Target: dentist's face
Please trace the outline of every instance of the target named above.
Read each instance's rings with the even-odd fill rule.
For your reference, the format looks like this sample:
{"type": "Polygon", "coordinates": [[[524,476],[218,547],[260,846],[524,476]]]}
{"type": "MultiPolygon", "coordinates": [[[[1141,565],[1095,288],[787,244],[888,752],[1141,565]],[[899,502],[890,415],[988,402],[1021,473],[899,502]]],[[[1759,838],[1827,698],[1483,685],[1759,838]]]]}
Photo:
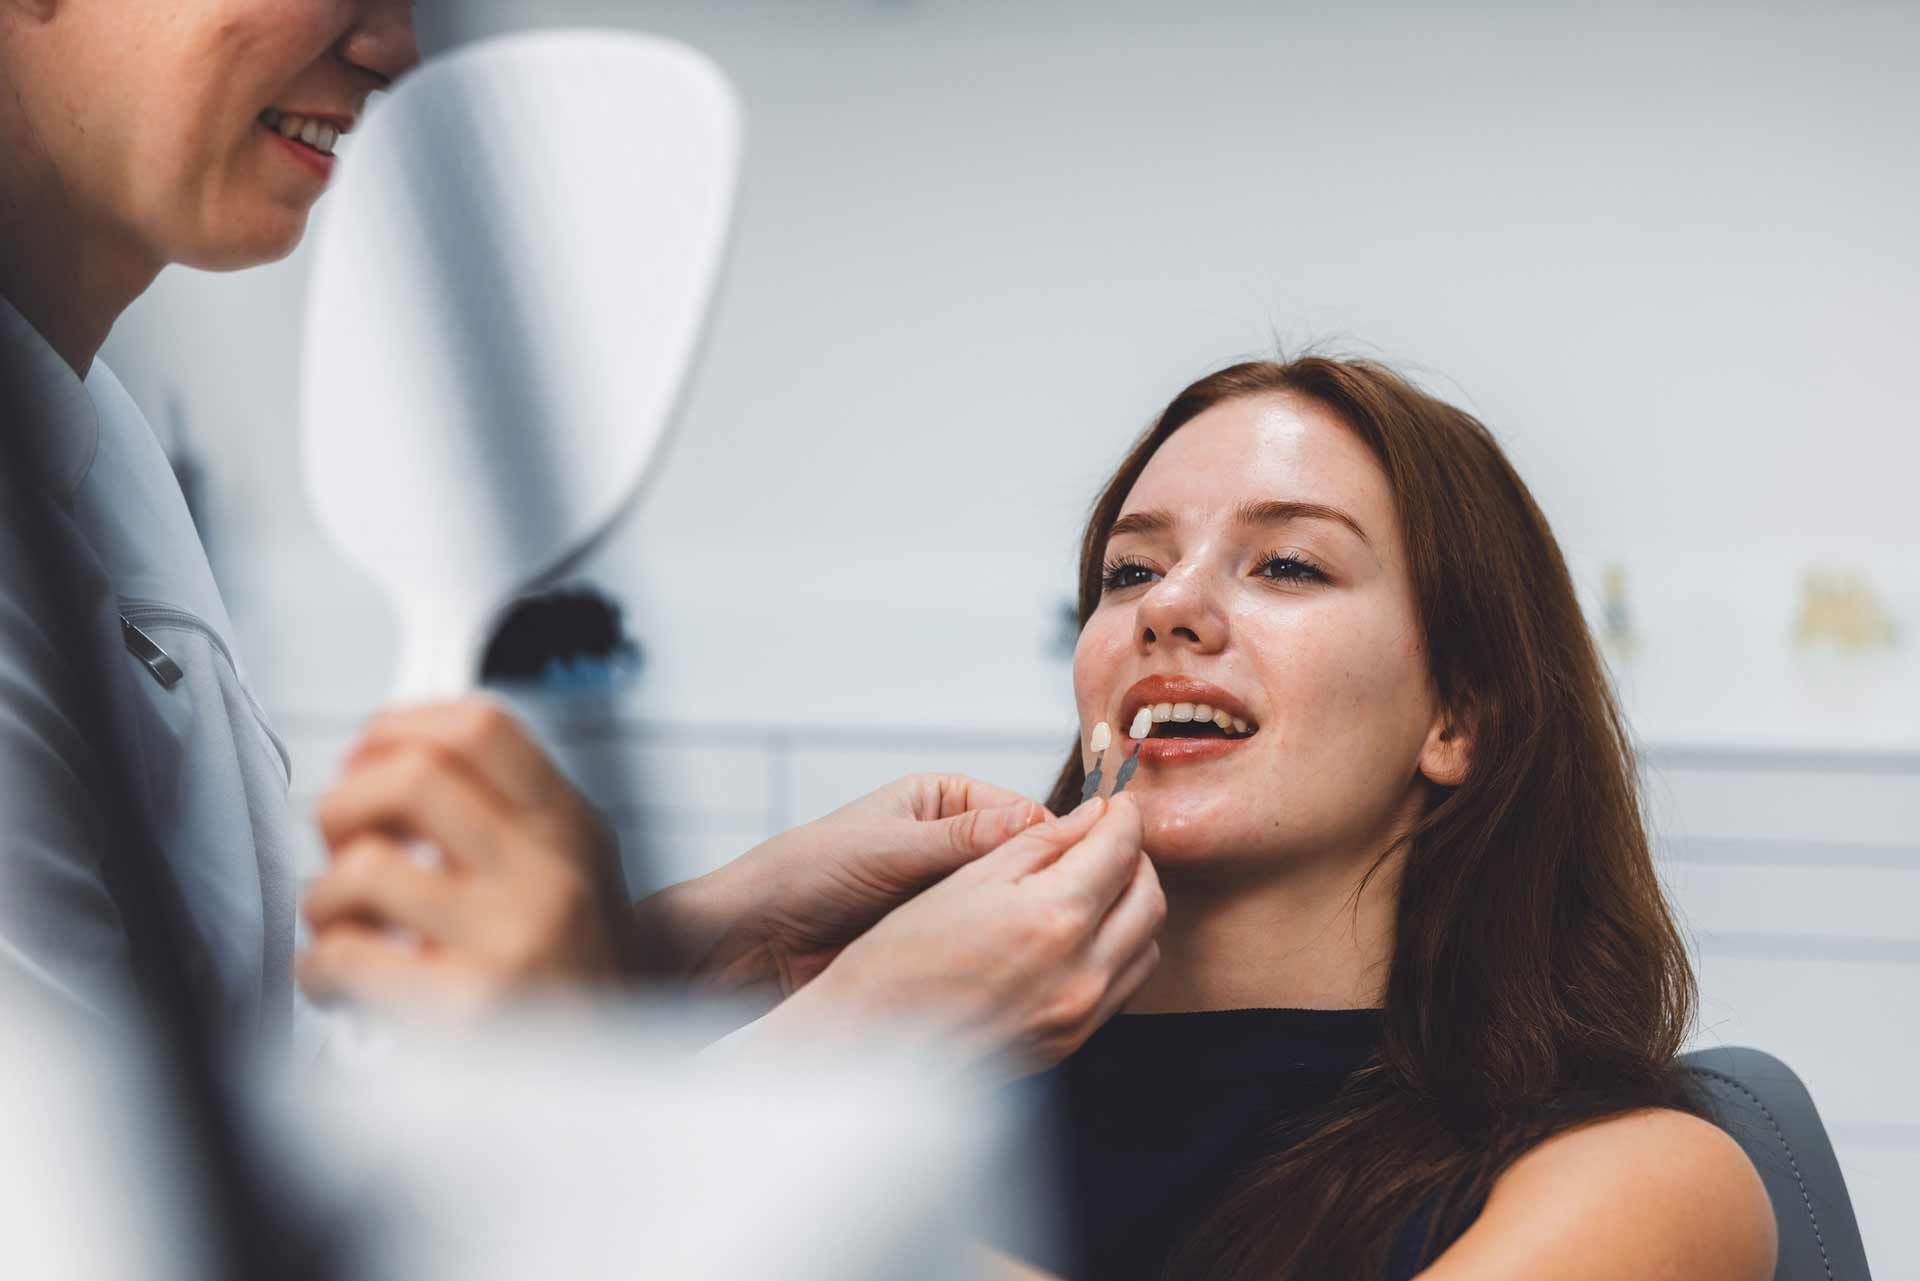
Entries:
{"type": "Polygon", "coordinates": [[[1102,719],[1114,727],[1105,772],[1110,780],[1130,743],[1127,728],[1141,706],[1194,704],[1217,719],[1201,729],[1195,721],[1155,723],[1129,791],[1138,797],[1146,823],[1146,847],[1164,874],[1257,875],[1283,861],[1371,856],[1420,811],[1424,783],[1444,752],[1396,511],[1386,477],[1366,445],[1326,409],[1306,399],[1271,397],[1218,404],[1176,431],[1155,454],[1127,499],[1107,548],[1105,593],[1082,633],[1075,658],[1075,690],[1084,735],[1102,719]]]}
{"type": "Polygon", "coordinates": [[[130,3],[126,0],[53,0],[35,21],[27,64],[11,66],[31,128],[58,173],[76,217],[162,261],[226,270],[282,257],[295,247],[333,166],[321,122],[341,130],[357,120],[370,94],[418,63],[410,0],[168,0],[164,3],[130,3]],[[289,116],[311,118],[317,126],[306,141],[291,140],[262,122],[289,116]]]}

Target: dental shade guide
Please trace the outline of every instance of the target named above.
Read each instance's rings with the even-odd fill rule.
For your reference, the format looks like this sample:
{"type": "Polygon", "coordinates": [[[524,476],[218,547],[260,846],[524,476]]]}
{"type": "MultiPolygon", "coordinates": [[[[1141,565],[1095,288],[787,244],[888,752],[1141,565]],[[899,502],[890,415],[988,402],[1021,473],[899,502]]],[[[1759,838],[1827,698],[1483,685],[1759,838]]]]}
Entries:
{"type": "Polygon", "coordinates": [[[1129,728],[1129,735],[1134,741],[1133,749],[1119,769],[1111,796],[1118,796],[1136,772],[1141,747],[1151,730],[1153,719],[1151,708],[1142,707],[1129,728]]]}
{"type": "Polygon", "coordinates": [[[1111,728],[1107,722],[1103,721],[1096,724],[1090,736],[1088,746],[1095,759],[1093,768],[1086,778],[1080,799],[1083,804],[1098,794],[1102,781],[1102,770],[1105,752],[1111,741],[1111,728]]]}

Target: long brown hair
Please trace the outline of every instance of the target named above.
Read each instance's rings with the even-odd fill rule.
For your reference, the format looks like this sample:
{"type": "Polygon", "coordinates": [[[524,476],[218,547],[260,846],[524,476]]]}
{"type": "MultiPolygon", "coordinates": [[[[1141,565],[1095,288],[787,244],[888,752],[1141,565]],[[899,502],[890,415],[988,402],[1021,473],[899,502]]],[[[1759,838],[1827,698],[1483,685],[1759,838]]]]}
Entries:
{"type": "MultiPolygon", "coordinates": [[[[1365,442],[1382,466],[1397,503],[1431,678],[1443,709],[1471,728],[1471,766],[1458,787],[1431,787],[1424,812],[1406,838],[1379,1047],[1331,1104],[1246,1168],[1175,1250],[1167,1275],[1203,1281],[1380,1277],[1398,1231],[1425,1214],[1428,1246],[1457,1236],[1505,1167],[1539,1140],[1583,1122],[1650,1106],[1699,1111],[1674,1060],[1692,1024],[1696,989],[1686,953],[1655,876],[1640,808],[1633,752],[1555,537],[1525,486],[1482,423],[1373,362],[1312,357],[1235,365],[1186,387],[1132,449],[1095,504],[1083,538],[1078,590],[1082,626],[1098,603],[1108,533],[1149,460],[1173,433],[1211,406],[1247,397],[1295,396],[1323,405],[1365,442]]],[[[1084,775],[1076,742],[1049,801],[1057,813],[1076,802],[1084,775]]]]}

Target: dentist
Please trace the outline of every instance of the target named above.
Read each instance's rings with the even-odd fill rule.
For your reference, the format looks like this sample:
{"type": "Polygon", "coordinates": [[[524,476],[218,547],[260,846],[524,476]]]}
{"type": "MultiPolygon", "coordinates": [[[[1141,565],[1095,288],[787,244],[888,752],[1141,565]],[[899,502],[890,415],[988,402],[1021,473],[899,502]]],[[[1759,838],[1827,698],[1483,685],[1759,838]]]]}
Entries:
{"type": "MultiPolygon", "coordinates": [[[[117,318],[169,263],[226,271],[282,258],[296,246],[336,162],[330,152],[369,99],[420,61],[409,0],[178,0],[158,6],[107,0],[0,0],[0,466],[6,481],[0,555],[0,974],[117,1018],[154,963],[178,966],[223,1042],[239,1051],[283,1043],[291,1023],[295,900],[287,757],[248,686],[222,600],[168,464],[141,412],[96,356],[117,318]],[[143,828],[162,902],[144,900],[116,875],[104,816],[121,803],[143,828]],[[97,691],[113,722],[109,743],[86,733],[63,691],[97,691]],[[140,942],[157,912],[172,917],[186,954],[158,957],[140,942]],[[85,606],[78,627],[33,595],[51,573],[85,606]]],[[[327,924],[303,971],[316,994],[381,999],[398,991],[383,916],[420,912],[428,952],[448,958],[426,981],[486,1001],[521,990],[544,969],[625,978],[650,950],[686,983],[758,994],[796,1031],[907,1008],[968,1034],[983,1052],[1058,1058],[1131,994],[1155,963],[1158,895],[1130,802],[1049,822],[1037,805],[966,779],[912,778],[761,847],[720,871],[628,910],[607,907],[613,848],[597,818],[513,721],[485,700],[387,713],[375,722],[321,816],[335,860],[315,916],[327,924]],[[540,933],[437,940],[434,913],[456,895],[514,894],[574,928],[560,932],[570,956],[527,956],[540,933]],[[392,866],[404,837],[433,840],[451,865],[436,881],[365,874],[392,866]],[[810,984],[846,946],[910,899],[880,947],[849,957],[830,985],[810,984]]]]}

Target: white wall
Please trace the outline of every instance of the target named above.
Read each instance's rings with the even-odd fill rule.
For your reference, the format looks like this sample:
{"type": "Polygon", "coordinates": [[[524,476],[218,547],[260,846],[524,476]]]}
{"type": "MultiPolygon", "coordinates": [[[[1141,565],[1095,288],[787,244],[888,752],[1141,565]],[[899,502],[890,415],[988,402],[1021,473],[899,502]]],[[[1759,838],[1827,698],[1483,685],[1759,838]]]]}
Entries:
{"type": "MultiPolygon", "coordinates": [[[[1912,961],[1920,845],[1900,797],[1779,783],[1783,751],[1920,748],[1920,570],[1913,353],[1920,338],[1919,169],[1912,164],[1920,9],[1907,5],[1542,6],[1488,3],[1310,6],[1248,0],[858,3],[847,0],[449,0],[422,13],[436,45],[538,22],[628,24],[688,39],[736,77],[749,113],[748,155],[736,245],[675,445],[657,482],[590,569],[632,600],[653,663],[634,711],[683,723],[771,727],[777,746],[689,746],[677,757],[719,795],[695,861],[720,858],[775,814],[798,818],[930,754],[928,742],[858,736],[864,726],[924,732],[956,757],[1037,785],[1070,720],[1064,668],[1043,653],[1085,505],[1126,442],[1178,386],[1221,361],[1315,338],[1353,339],[1415,368],[1480,412],[1505,439],[1585,578],[1610,561],[1628,566],[1644,646],[1622,683],[1645,739],[1776,752],[1755,783],[1689,785],[1663,818],[1673,838],[1708,837],[1675,865],[1676,892],[1700,931],[1712,1037],[1748,1038],[1801,1065],[1838,1128],[1880,1276],[1920,1278],[1920,1248],[1895,1234],[1920,1159],[1920,1117],[1862,1082],[1920,1068],[1920,966],[1912,961]],[[1800,566],[1818,562],[1865,566],[1908,630],[1905,649],[1871,661],[1796,655],[1785,643],[1800,566]],[[781,754],[778,733],[853,732],[817,753],[781,754]],[[1804,950],[1786,971],[1753,948],[1785,934],[1804,950]],[[1781,797],[1805,796],[1805,824],[1755,817],[1781,797]]],[[[292,441],[303,263],[237,278],[171,272],[118,330],[107,355],[157,418],[171,401],[211,457],[211,530],[246,648],[269,704],[307,737],[310,787],[331,743],[384,688],[392,625],[366,582],[328,552],[303,509],[292,441]]]]}

